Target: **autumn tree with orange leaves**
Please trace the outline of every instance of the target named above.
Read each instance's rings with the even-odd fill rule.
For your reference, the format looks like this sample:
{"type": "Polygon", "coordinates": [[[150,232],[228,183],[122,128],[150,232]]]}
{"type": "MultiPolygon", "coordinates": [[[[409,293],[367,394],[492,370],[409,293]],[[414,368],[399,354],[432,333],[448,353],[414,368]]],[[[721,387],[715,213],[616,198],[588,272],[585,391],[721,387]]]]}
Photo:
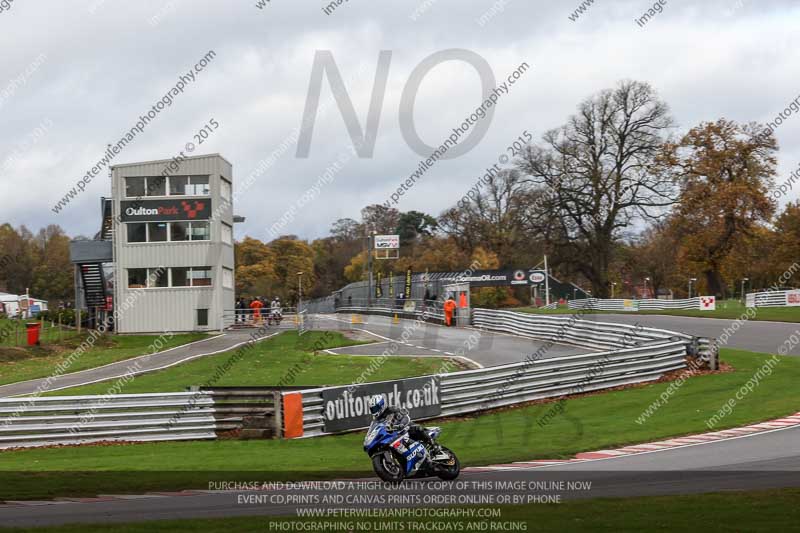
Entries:
{"type": "Polygon", "coordinates": [[[724,295],[723,270],[738,246],[745,246],[749,240],[757,237],[764,226],[770,222],[776,207],[767,194],[773,184],[776,171],[777,142],[772,135],[761,135],[765,128],[754,123],[746,124],[721,119],[712,123],[703,123],[689,131],[678,143],[667,145],[667,161],[681,189],[679,202],[674,211],[671,222],[680,238],[679,258],[687,262],[684,266],[699,273],[709,294],[724,295]]]}

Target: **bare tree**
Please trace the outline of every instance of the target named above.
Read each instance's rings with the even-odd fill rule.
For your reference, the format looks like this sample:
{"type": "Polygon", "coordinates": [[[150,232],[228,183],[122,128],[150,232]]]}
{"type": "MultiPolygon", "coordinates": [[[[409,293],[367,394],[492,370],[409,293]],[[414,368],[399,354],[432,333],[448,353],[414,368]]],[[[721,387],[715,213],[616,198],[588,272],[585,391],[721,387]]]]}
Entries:
{"type": "Polygon", "coordinates": [[[497,174],[484,177],[479,186],[473,187],[467,201],[459,202],[459,206],[446,211],[439,217],[439,226],[442,231],[454,238],[461,247],[471,254],[479,247],[492,251],[497,255],[501,263],[507,265],[530,259],[533,246],[531,229],[533,208],[538,202],[539,192],[516,170],[507,170],[497,174]]]}
{"type": "Polygon", "coordinates": [[[668,107],[648,84],[626,80],[612,90],[605,90],[581,103],[576,114],[569,118],[566,124],[545,134],[542,145],[530,145],[516,162],[517,168],[546,191],[538,210],[538,226],[551,228],[550,233],[560,236],[562,246],[570,246],[575,269],[591,282],[594,295],[607,298],[610,288],[608,270],[616,240],[638,219],[659,219],[675,201],[675,186],[671,181],[662,179],[661,154],[667,131],[674,126],[668,107]]]}

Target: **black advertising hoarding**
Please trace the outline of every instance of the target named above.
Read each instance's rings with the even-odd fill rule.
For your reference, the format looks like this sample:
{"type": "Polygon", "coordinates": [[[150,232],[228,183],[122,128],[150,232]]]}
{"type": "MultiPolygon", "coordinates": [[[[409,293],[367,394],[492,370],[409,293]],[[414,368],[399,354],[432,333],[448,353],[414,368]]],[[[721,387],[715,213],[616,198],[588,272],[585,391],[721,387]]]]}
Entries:
{"type": "Polygon", "coordinates": [[[423,377],[350,386],[327,388],[322,391],[324,428],[325,432],[336,432],[368,427],[372,421],[369,411],[369,399],[374,395],[383,395],[390,406],[406,408],[412,420],[437,416],[441,413],[440,392],[440,382],[437,376],[423,377]]]}
{"type": "Polygon", "coordinates": [[[456,282],[469,283],[474,287],[500,286],[509,285],[521,285],[538,284],[544,282],[544,272],[539,270],[511,269],[503,269],[499,270],[477,270],[457,278],[456,282]]]}
{"type": "Polygon", "coordinates": [[[413,273],[411,268],[408,268],[406,272],[405,284],[404,291],[404,298],[407,300],[411,299],[412,289],[412,279],[413,273]]]}
{"type": "Polygon", "coordinates": [[[207,220],[211,218],[212,210],[212,203],[210,198],[202,198],[198,199],[173,199],[120,201],[120,221],[125,222],[166,221],[207,220]]]}

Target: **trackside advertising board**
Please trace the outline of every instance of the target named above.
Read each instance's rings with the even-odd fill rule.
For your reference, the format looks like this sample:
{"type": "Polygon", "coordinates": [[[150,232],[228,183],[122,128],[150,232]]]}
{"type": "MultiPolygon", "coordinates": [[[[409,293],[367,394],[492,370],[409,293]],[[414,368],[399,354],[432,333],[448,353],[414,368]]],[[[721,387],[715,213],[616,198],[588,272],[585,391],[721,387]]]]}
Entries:
{"type": "Polygon", "coordinates": [[[474,287],[539,284],[545,281],[544,271],[532,270],[527,271],[522,269],[499,269],[497,270],[476,270],[464,275],[459,276],[455,281],[459,283],[468,283],[474,287]]]}
{"type": "Polygon", "coordinates": [[[375,249],[381,250],[390,249],[400,249],[400,240],[399,235],[376,235],[374,238],[374,245],[375,249]]]}
{"type": "Polygon", "coordinates": [[[800,290],[790,290],[786,292],[786,306],[800,306],[800,290]]]}
{"type": "Polygon", "coordinates": [[[369,427],[372,418],[369,412],[369,400],[373,395],[382,394],[390,406],[406,408],[413,420],[437,416],[441,413],[440,392],[440,379],[434,375],[424,377],[374,383],[366,383],[361,385],[326,388],[322,391],[324,428],[324,432],[336,432],[369,427]]]}

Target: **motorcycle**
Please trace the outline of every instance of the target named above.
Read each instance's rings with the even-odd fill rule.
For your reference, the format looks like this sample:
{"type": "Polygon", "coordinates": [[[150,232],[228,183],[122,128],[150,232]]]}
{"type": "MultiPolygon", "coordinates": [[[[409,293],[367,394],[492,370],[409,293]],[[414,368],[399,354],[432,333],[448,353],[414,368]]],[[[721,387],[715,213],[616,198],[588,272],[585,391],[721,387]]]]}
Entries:
{"type": "Polygon", "coordinates": [[[385,422],[373,421],[368,430],[364,442],[364,450],[371,458],[374,471],[378,477],[387,482],[398,483],[407,478],[438,477],[444,480],[455,480],[460,472],[460,462],[453,451],[436,443],[436,439],[441,433],[441,428],[433,427],[426,429],[437,449],[431,449],[422,443],[411,439],[406,428],[396,430],[387,426],[385,422]]]}
{"type": "Polygon", "coordinates": [[[271,311],[268,317],[268,325],[272,325],[273,321],[275,324],[279,326],[282,320],[282,311],[278,310],[273,310],[275,311],[271,311]]]}

